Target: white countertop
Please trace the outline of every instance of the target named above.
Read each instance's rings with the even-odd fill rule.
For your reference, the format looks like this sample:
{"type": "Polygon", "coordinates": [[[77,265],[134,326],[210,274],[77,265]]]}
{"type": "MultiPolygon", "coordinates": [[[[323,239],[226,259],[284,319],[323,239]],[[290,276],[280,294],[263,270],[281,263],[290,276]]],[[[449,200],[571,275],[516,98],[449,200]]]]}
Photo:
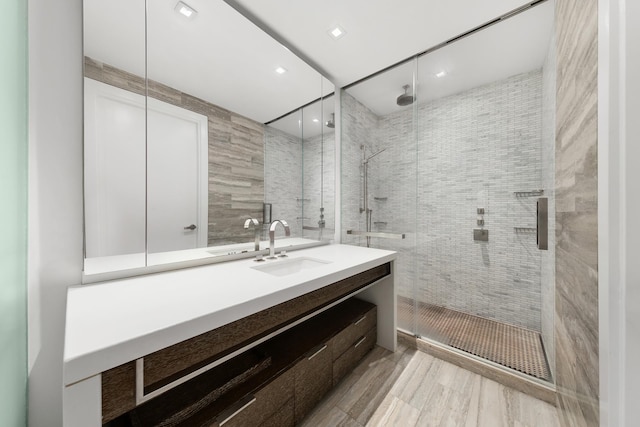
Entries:
{"type": "MultiPolygon", "coordinates": [[[[84,275],[88,276],[124,270],[137,269],[146,265],[150,266],[217,257],[239,252],[245,250],[254,251],[254,242],[225,245],[148,254],[142,253],[135,253],[100,257],[86,258],[84,262],[84,275]]],[[[298,237],[282,238],[276,239],[275,250],[288,250],[297,246],[318,243],[316,240],[298,237]]],[[[269,249],[269,241],[260,241],[260,250],[269,249]]]]}
{"type": "MultiPolygon", "coordinates": [[[[308,257],[330,262],[280,278],[251,268],[259,264],[250,259],[222,263],[69,288],[67,298],[66,326],[64,358],[64,383],[68,385],[247,316],[395,259],[396,252],[345,245],[328,245],[291,252],[288,259],[308,257]]],[[[276,263],[282,260],[270,260],[266,263],[276,263]]]]}

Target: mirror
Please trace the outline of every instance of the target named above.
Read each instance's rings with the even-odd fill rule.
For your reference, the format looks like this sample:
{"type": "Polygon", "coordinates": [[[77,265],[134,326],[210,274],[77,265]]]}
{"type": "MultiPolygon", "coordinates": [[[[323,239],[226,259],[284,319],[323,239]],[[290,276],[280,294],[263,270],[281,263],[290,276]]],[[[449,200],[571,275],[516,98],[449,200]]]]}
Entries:
{"type": "MultiPolygon", "coordinates": [[[[300,237],[299,244],[305,244],[307,240],[331,240],[334,234],[334,216],[335,132],[334,95],[329,95],[269,124],[266,129],[266,154],[265,163],[271,167],[265,169],[265,202],[272,207],[272,218],[290,218],[291,237],[300,237]],[[295,167],[302,163],[302,168],[295,167]]],[[[331,84],[325,80],[322,87],[331,84]]]]}
{"type": "Polygon", "coordinates": [[[261,248],[268,247],[265,219],[285,219],[292,225],[292,238],[275,240],[280,247],[308,244],[333,238],[333,141],[333,128],[324,126],[333,110],[333,86],[313,69],[224,2],[200,0],[114,1],[84,0],[85,99],[85,276],[162,264],[198,260],[203,263],[215,257],[253,251],[254,228],[243,228],[246,218],[255,218],[260,222],[261,248]],[[322,224],[319,210],[324,207],[324,216],[322,224]]]}

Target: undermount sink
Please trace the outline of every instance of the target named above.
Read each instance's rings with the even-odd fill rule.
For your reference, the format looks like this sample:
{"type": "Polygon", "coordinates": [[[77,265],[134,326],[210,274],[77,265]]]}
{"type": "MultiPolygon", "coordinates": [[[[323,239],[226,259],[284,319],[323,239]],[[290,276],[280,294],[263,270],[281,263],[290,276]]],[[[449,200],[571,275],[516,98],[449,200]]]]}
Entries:
{"type": "Polygon", "coordinates": [[[276,276],[285,276],[331,263],[332,262],[328,261],[306,257],[301,257],[297,258],[289,258],[274,260],[268,260],[263,264],[252,267],[251,268],[262,272],[276,276]]]}

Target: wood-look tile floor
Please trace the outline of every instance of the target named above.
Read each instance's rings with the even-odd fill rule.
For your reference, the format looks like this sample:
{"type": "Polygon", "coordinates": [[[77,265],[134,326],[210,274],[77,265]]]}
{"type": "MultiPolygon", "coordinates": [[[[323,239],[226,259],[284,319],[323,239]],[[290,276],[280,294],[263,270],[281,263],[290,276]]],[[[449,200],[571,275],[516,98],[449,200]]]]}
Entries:
{"type": "Polygon", "coordinates": [[[421,426],[459,426],[470,427],[477,426],[496,427],[507,426],[554,427],[559,426],[556,410],[554,406],[414,349],[400,344],[395,353],[376,346],[350,374],[330,392],[301,425],[307,427],[329,426],[333,427],[392,426],[404,427],[421,426]]]}

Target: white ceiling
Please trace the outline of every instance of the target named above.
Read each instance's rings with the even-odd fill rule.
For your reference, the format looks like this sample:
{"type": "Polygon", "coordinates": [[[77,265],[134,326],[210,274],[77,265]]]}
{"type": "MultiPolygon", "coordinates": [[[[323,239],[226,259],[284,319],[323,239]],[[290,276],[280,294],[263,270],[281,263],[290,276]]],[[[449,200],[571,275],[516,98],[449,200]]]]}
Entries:
{"type": "Polygon", "coordinates": [[[532,1],[518,0],[326,0],[319,2],[299,0],[224,0],[231,4],[238,4],[254,15],[294,47],[305,54],[314,62],[322,67],[331,79],[339,86],[344,86],[494,19],[532,1]],[[337,24],[346,29],[346,35],[337,40],[332,39],[327,32],[337,24]]]}
{"type": "MultiPolygon", "coordinates": [[[[322,76],[316,71],[221,0],[183,0],[198,12],[194,19],[188,19],[174,11],[177,0],[154,0],[147,2],[147,77],[262,123],[281,116],[320,97],[322,76]],[[275,72],[276,67],[284,67],[288,71],[281,75],[275,72]]],[[[141,76],[145,74],[145,0],[84,0],[84,41],[85,55],[141,76]]],[[[332,92],[334,87],[324,82],[324,94],[332,92]]]]}
{"type": "MultiPolygon", "coordinates": [[[[173,11],[178,0],[154,0],[147,2],[148,22],[148,77],[263,123],[283,115],[320,97],[321,78],[319,74],[222,0],[183,0],[199,12],[194,19],[189,20],[173,11]],[[287,73],[278,76],[274,71],[278,65],[288,69],[287,73]]],[[[528,3],[523,0],[325,0],[319,3],[297,0],[225,0],[245,9],[287,44],[304,55],[311,63],[318,64],[332,80],[341,86],[360,79],[528,3]],[[338,40],[333,40],[326,32],[338,23],[348,33],[338,40]]],[[[454,84],[473,85],[496,76],[514,74],[519,69],[541,63],[541,45],[550,32],[549,24],[532,24],[525,29],[514,20],[531,15],[531,11],[498,25],[429,55],[421,60],[418,90],[428,89],[429,96],[455,91],[454,84]],[[434,86],[429,83],[428,67],[449,69],[450,75],[434,86]],[[504,28],[505,34],[489,33],[500,27],[504,28]],[[488,65],[480,70],[477,63],[488,65]]],[[[86,55],[139,75],[144,75],[145,27],[145,0],[84,0],[86,55]]],[[[411,71],[401,68],[365,82],[362,96],[378,114],[394,111],[395,99],[402,91],[402,85],[411,82],[411,71]]],[[[326,121],[333,110],[325,106],[322,121],[326,121]]],[[[321,93],[331,93],[333,86],[325,82],[321,93]]],[[[304,124],[307,136],[318,123],[304,124]]],[[[312,107],[303,117],[309,120],[315,119],[312,107]]],[[[533,8],[541,14],[542,8],[553,9],[547,4],[533,8]]],[[[281,122],[289,121],[293,127],[298,122],[289,117],[281,122]]]]}
{"type": "Polygon", "coordinates": [[[552,2],[547,2],[520,14],[500,22],[474,34],[420,57],[416,64],[412,61],[375,76],[348,89],[348,92],[380,117],[409,107],[401,107],[396,104],[396,98],[403,93],[402,85],[412,84],[415,73],[417,85],[415,95],[419,103],[447,96],[522,73],[542,68],[548,51],[553,27],[554,7],[552,2]],[[435,74],[444,70],[447,74],[439,79],[435,74]]]}

